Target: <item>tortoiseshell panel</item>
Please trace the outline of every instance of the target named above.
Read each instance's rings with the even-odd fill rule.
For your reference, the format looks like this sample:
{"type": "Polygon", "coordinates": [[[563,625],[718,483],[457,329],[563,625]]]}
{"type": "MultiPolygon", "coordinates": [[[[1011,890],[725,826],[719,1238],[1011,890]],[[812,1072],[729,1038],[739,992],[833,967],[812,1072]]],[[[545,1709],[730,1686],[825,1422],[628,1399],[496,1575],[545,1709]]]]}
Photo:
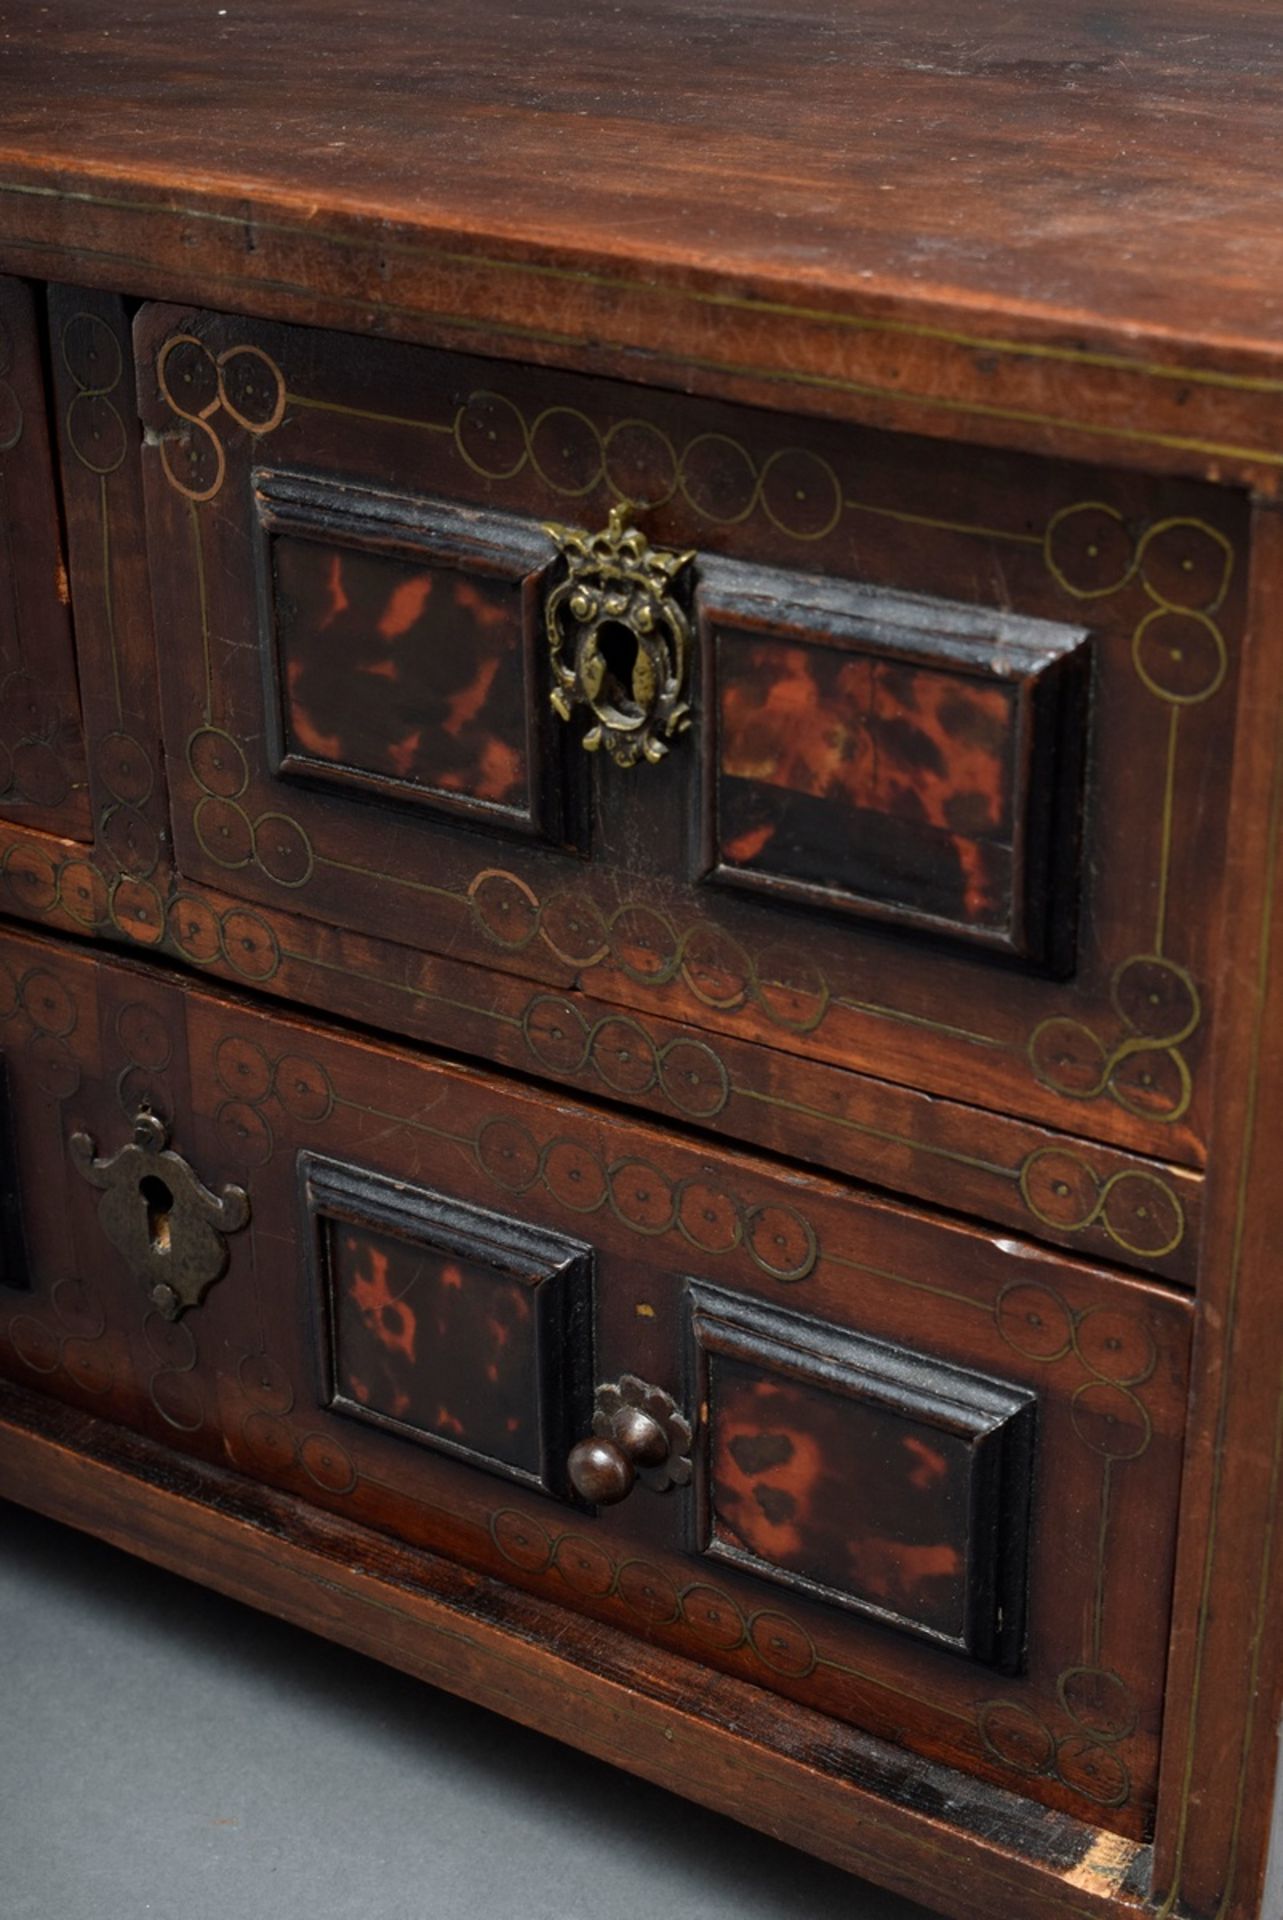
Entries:
{"type": "Polygon", "coordinates": [[[587,1415],[565,1347],[567,1314],[581,1311],[588,1257],[580,1247],[416,1189],[304,1156],[305,1191],[314,1222],[313,1260],[320,1278],[327,1325],[326,1392],[330,1406],[548,1491],[562,1492],[564,1459],[587,1415]]]}
{"type": "MultiPolygon", "coordinates": [[[[893,636],[879,630],[854,589],[845,605],[831,587],[815,607],[792,604],[783,580],[772,603],[737,589],[706,593],[714,682],[711,861],[718,880],[779,890],[823,904],[874,913],[1042,957],[1047,944],[1046,895],[1057,835],[1049,804],[1051,773],[1062,745],[1056,686],[1059,668],[1082,636],[1050,629],[1016,634],[915,630],[893,636]]],[[[1073,806],[1072,766],[1062,768],[1061,812],[1073,806]]]]}
{"type": "Polygon", "coordinates": [[[774,643],[726,642],[719,688],[722,739],[719,788],[720,849],[729,864],[913,905],[927,914],[980,927],[1002,928],[1011,917],[1015,703],[1010,689],[978,686],[857,656],[774,643]]]}
{"type": "Polygon", "coordinates": [[[709,1426],[703,1550],[840,1606],[855,1608],[987,1661],[1009,1664],[1019,1649],[1021,1596],[1027,1557],[1028,1481],[1033,1399],[1029,1394],[873,1341],[834,1335],[832,1329],[697,1290],[695,1322],[709,1426]]]}
{"type": "Polygon", "coordinates": [[[533,807],[526,721],[531,697],[526,678],[522,583],[289,537],[271,542],[284,766],[396,787],[408,799],[461,797],[527,816],[533,807]]]}

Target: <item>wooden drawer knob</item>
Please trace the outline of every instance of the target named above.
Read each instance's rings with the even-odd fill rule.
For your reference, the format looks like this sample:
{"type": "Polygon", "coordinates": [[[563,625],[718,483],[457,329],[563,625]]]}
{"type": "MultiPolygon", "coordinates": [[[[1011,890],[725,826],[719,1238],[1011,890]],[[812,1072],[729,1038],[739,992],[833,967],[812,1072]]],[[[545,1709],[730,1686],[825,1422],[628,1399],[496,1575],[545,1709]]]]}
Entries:
{"type": "Polygon", "coordinates": [[[656,1492],[689,1483],[691,1427],[669,1395],[634,1376],[625,1375],[618,1382],[602,1384],[596,1391],[592,1435],[573,1446],[567,1461],[570,1481],[581,1498],[594,1505],[614,1505],[629,1496],[639,1479],[656,1492]]]}

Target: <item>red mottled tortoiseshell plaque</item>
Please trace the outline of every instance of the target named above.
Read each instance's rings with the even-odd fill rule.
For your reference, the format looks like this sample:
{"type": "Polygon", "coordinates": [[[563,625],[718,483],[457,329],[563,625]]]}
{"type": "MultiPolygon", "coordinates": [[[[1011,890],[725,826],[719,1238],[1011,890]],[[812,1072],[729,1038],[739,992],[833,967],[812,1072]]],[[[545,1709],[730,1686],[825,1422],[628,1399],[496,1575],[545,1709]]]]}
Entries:
{"type": "Polygon", "coordinates": [[[564,1457],[589,1416],[586,1384],[591,1362],[583,1339],[575,1350],[568,1338],[572,1326],[584,1327],[591,1257],[583,1246],[497,1215],[309,1154],[302,1159],[303,1192],[313,1229],[309,1237],[325,1318],[325,1397],[330,1408],[459,1456],[479,1466],[556,1494],[565,1493],[564,1457]]]}
{"type": "Polygon", "coordinates": [[[715,879],[946,932],[1033,958],[1046,958],[1056,941],[1049,890],[1058,883],[1055,920],[1067,921],[1066,840],[1071,836],[1078,705],[1064,683],[1082,646],[1081,632],[949,606],[723,566],[705,570],[701,601],[708,644],[711,740],[706,855],[715,879]]]}
{"type": "Polygon", "coordinates": [[[283,716],[287,760],[317,760],[368,774],[376,780],[483,801],[524,812],[530,805],[521,585],[282,537],[274,542],[278,647],[284,682],[283,716]]]}
{"type": "Polygon", "coordinates": [[[541,573],[552,557],[551,544],[535,524],[510,515],[466,513],[446,503],[413,500],[297,474],[260,470],[255,475],[257,507],[266,539],[260,554],[260,593],[269,687],[266,717],[275,772],[341,791],[353,791],[529,834],[560,833],[557,780],[543,748],[542,711],[533,671],[541,573]]]}
{"type": "Polygon", "coordinates": [[[703,1288],[696,1288],[693,1324],[708,1424],[700,1532],[704,1552],[838,1606],[855,1609],[992,1664],[1011,1666],[1021,1649],[1034,1397],[1027,1390],[703,1288]]]}

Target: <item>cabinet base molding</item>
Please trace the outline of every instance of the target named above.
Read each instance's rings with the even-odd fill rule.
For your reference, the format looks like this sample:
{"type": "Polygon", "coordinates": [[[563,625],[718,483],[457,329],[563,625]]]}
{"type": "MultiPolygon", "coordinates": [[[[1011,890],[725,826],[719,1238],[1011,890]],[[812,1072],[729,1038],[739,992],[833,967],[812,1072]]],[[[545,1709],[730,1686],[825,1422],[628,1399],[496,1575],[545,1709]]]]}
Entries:
{"type": "Polygon", "coordinates": [[[0,1382],[0,1495],[556,1738],[959,1920],[1141,1920],[1159,1910],[1146,1899],[1151,1849],[903,1753],[821,1716],[502,1584],[147,1440],[38,1395],[0,1382]]]}

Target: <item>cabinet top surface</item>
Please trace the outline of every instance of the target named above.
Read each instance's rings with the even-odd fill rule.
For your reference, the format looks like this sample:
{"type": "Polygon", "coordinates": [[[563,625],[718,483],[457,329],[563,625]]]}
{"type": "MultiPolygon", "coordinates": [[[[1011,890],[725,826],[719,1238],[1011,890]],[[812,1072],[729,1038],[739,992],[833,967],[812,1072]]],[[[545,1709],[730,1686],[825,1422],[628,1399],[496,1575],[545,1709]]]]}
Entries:
{"type": "Polygon", "coordinates": [[[994,0],[651,0],[643,7],[588,0],[570,13],[550,0],[195,0],[0,0],[0,262],[53,277],[114,279],[131,292],[182,290],[222,251],[217,304],[237,304],[226,250],[237,248],[245,276],[325,293],[324,254],[288,271],[298,238],[386,243],[378,270],[395,278],[415,247],[508,277],[491,302],[512,333],[566,330],[567,304],[596,305],[603,336],[624,349],[657,350],[601,313],[645,292],[705,303],[702,322],[683,314],[674,351],[695,358],[700,325],[725,348],[741,311],[781,334],[801,318],[910,327],[903,353],[928,362],[964,332],[1179,362],[1202,372],[1277,373],[1283,357],[1283,23],[1275,6],[1195,0],[1078,0],[1019,9],[994,0]]]}

